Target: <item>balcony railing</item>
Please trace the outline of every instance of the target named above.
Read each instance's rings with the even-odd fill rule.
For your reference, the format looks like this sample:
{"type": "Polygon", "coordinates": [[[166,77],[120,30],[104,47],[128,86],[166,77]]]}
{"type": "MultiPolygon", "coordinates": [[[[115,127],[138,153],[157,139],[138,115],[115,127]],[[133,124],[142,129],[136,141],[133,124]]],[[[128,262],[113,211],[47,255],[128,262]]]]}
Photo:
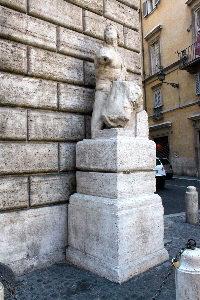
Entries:
{"type": "Polygon", "coordinates": [[[179,68],[182,70],[186,70],[190,72],[191,73],[196,73],[198,68],[200,67],[200,56],[195,54],[196,46],[196,42],[194,43],[188,47],[181,51],[177,51],[179,58],[179,68]]]}
{"type": "Polygon", "coordinates": [[[161,106],[154,108],[153,116],[153,120],[156,121],[163,119],[162,108],[162,106],[161,106]]]}

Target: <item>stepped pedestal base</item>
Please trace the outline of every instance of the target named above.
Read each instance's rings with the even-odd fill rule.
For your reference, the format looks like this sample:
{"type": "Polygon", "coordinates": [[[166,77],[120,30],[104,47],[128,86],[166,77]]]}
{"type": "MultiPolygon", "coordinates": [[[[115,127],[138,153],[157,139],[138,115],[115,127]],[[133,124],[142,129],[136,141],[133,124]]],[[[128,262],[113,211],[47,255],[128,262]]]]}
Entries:
{"type": "Polygon", "coordinates": [[[163,209],[161,199],[158,195],[146,195],[125,199],[115,199],[79,194],[75,194],[70,198],[69,211],[69,244],[66,255],[67,260],[72,263],[115,282],[121,283],[136,275],[141,273],[156,265],[160,264],[168,259],[168,252],[164,249],[163,238],[164,229],[163,224],[163,209]]]}
{"type": "Polygon", "coordinates": [[[152,267],[161,263],[168,259],[168,254],[164,247],[163,237],[164,233],[163,208],[161,198],[155,194],[155,175],[154,171],[156,154],[155,143],[145,136],[133,137],[131,132],[119,129],[97,131],[96,139],[80,141],[77,145],[77,185],[77,193],[70,197],[69,210],[68,236],[67,260],[76,265],[91,271],[112,281],[121,283],[136,275],[141,273],[152,267]]]}

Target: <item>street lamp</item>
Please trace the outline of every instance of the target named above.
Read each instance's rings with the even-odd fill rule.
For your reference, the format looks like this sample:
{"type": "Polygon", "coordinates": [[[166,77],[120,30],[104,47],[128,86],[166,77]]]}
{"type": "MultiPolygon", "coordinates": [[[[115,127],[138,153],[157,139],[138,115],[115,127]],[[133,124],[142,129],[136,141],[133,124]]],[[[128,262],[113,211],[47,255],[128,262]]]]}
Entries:
{"type": "Polygon", "coordinates": [[[158,78],[161,82],[162,80],[162,83],[165,83],[172,86],[174,88],[179,88],[179,84],[166,82],[164,81],[165,79],[166,74],[164,72],[162,68],[161,68],[159,73],[158,74],[158,78]]]}

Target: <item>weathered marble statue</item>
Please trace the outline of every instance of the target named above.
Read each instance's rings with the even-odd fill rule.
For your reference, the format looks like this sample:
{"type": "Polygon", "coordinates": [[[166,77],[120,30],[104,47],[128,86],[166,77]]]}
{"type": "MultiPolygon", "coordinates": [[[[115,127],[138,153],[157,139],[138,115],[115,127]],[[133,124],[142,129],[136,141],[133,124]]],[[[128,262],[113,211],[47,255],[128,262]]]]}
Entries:
{"type": "Polygon", "coordinates": [[[137,111],[142,109],[142,94],[139,86],[131,82],[126,81],[127,79],[127,73],[125,65],[122,58],[117,50],[118,46],[118,42],[117,31],[113,25],[108,25],[105,30],[105,45],[97,53],[94,61],[95,67],[96,85],[95,100],[93,109],[91,129],[93,139],[96,131],[104,128],[104,123],[108,128],[119,127],[127,127],[128,130],[134,125],[130,121],[132,117],[132,113],[137,107],[137,111]]]}
{"type": "Polygon", "coordinates": [[[77,192],[71,196],[68,211],[68,245],[66,253],[66,259],[73,264],[91,271],[112,281],[121,283],[136,275],[141,273],[152,267],[161,263],[168,259],[168,253],[164,248],[163,235],[164,231],[163,212],[164,212],[161,199],[155,192],[155,174],[153,170],[155,166],[156,150],[155,143],[148,138],[148,115],[143,108],[141,88],[134,82],[127,81],[127,75],[125,66],[121,57],[117,50],[117,32],[110,24],[105,31],[105,45],[98,52],[95,57],[96,85],[95,101],[92,118],[92,139],[85,139],[76,144],[76,166],[77,192]]]}

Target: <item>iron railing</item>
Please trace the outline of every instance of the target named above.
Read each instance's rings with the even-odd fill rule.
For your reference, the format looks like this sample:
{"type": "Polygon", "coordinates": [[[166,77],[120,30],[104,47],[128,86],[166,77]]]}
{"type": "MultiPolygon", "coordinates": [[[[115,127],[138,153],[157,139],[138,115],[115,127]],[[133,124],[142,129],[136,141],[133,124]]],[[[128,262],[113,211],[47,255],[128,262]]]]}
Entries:
{"type": "Polygon", "coordinates": [[[179,65],[180,69],[185,69],[190,66],[196,65],[200,60],[200,56],[195,54],[196,42],[194,43],[183,50],[179,52],[178,50],[177,53],[179,57],[179,65]]]}
{"type": "Polygon", "coordinates": [[[161,117],[162,115],[162,106],[160,106],[155,108],[154,109],[153,116],[156,117],[161,117]]]}

